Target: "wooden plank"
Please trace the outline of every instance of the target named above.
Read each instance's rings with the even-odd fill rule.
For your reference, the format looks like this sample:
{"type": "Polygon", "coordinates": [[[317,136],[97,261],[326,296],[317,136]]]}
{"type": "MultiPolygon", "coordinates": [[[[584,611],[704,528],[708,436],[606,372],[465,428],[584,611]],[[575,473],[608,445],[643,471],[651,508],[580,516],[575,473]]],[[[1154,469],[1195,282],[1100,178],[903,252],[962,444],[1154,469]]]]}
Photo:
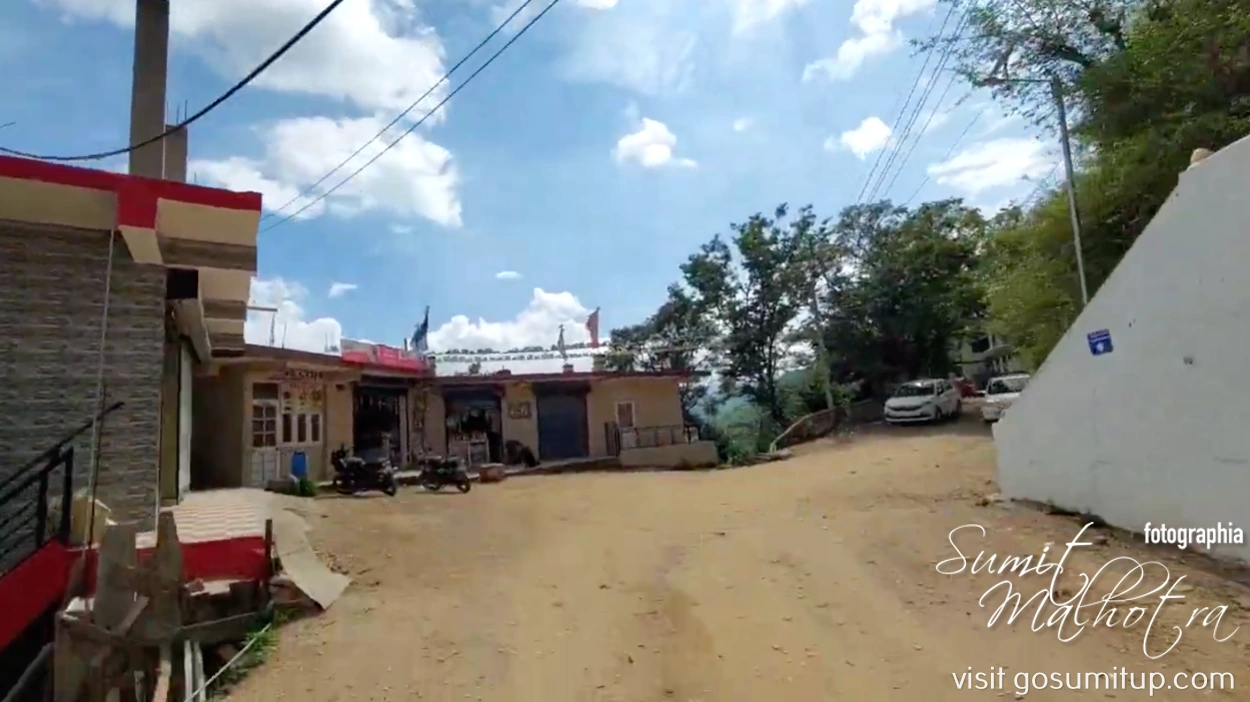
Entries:
{"type": "Polygon", "coordinates": [[[160,657],[157,669],[155,682],[153,689],[152,702],[169,702],[170,692],[172,685],[172,649],[170,643],[162,643],[160,647],[160,657]]]}
{"type": "Polygon", "coordinates": [[[110,631],[115,629],[127,616],[135,600],[135,593],[123,583],[118,582],[117,573],[133,569],[137,566],[136,531],[134,524],[109,524],[101,538],[97,576],[97,585],[92,612],[92,619],[94,623],[110,631]]]}
{"type": "Polygon", "coordinates": [[[173,514],[165,511],[158,519],[157,542],[152,559],[149,563],[152,599],[149,615],[140,620],[138,631],[140,637],[153,642],[171,640],[177,635],[183,620],[183,594],[182,587],[184,579],[183,555],[173,514]]]}

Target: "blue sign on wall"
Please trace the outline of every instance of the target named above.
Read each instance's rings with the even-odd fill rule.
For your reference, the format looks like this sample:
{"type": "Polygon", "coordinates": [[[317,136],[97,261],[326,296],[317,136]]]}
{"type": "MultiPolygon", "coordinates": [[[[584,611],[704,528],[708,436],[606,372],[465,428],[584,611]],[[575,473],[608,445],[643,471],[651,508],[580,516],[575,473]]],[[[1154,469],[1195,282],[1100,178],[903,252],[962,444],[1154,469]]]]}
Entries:
{"type": "Polygon", "coordinates": [[[1109,330],[1103,329],[1088,334],[1087,339],[1091,355],[1098,356],[1111,353],[1114,349],[1111,337],[1109,330]]]}

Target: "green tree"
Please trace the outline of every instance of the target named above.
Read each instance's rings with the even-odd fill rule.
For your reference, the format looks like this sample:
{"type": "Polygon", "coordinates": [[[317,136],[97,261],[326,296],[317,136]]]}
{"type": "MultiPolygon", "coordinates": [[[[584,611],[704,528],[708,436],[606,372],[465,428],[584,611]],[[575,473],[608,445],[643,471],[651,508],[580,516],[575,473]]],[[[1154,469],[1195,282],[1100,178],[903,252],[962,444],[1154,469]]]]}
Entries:
{"type": "Polygon", "coordinates": [[[719,343],[711,350],[722,370],[724,391],[744,393],[777,425],[783,426],[787,418],[776,380],[791,354],[787,344],[795,322],[809,301],[811,268],[808,257],[830,239],[832,233],[824,222],[819,222],[810,207],[801,208],[794,217],[783,203],[770,217],[756,213],[744,223],[732,225],[733,237],[728,243],[718,235],[708,242],[681,267],[685,281],[692,292],[695,305],[719,333],[719,343]]]}
{"type": "Polygon", "coordinates": [[[829,287],[826,297],[826,341],[837,359],[840,379],[852,374],[878,381],[946,373],[951,367],[951,348],[984,313],[983,292],[978,273],[978,250],[984,246],[986,224],[979,212],[956,199],[925,204],[912,211],[886,202],[847,207],[835,228],[846,252],[850,252],[841,284],[829,287]]]}
{"type": "MultiPolygon", "coordinates": [[[[708,350],[715,340],[715,330],[691,297],[679,284],[672,284],[667,291],[667,298],[655,312],[641,323],[612,330],[610,334],[606,362],[610,369],[620,371],[688,370],[700,375],[708,370],[708,350]]],[[[708,388],[700,377],[682,385],[681,392],[683,411],[687,422],[694,422],[696,408],[706,401],[708,388]]]]}

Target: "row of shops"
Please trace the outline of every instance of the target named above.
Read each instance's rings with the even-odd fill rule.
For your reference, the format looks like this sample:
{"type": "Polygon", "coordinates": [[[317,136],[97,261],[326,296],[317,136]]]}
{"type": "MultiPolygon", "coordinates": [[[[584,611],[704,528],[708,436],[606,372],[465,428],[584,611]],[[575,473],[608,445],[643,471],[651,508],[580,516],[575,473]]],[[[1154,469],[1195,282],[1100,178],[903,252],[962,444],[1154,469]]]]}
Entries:
{"type": "Polygon", "coordinates": [[[637,428],[683,427],[678,384],[689,379],[680,373],[566,373],[433,376],[423,372],[349,363],[338,356],[249,345],[243,356],[212,361],[194,380],[191,490],[239,487],[264,487],[268,481],[288,477],[296,454],[302,454],[311,478],[321,480],[332,476],[330,453],[342,447],[357,452],[387,447],[396,466],[410,467],[425,455],[457,455],[468,465],[521,462],[527,460],[555,461],[615,455],[638,442],[628,439],[637,428]]]}

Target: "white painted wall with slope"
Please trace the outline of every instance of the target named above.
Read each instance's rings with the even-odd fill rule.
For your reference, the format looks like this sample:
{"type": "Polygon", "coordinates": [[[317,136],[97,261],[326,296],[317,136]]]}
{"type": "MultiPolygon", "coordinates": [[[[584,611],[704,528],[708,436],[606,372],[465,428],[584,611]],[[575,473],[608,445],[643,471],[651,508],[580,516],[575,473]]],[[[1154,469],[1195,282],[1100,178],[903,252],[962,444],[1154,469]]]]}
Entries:
{"type": "MultiPolygon", "coordinates": [[[[1187,170],[1163,207],[1050,355],[1025,392],[995,429],[1000,489],[1006,498],[1033,500],[1100,516],[1112,525],[1139,532],[1147,524],[1200,528],[1228,522],[1250,529],[1250,138],[1244,138],[1187,170]],[[1110,330],[1114,351],[1097,357],[1091,353],[1086,335],[1102,329],[1110,330]]],[[[1250,544],[1213,549],[1214,554],[1250,561],[1250,544]]]]}

